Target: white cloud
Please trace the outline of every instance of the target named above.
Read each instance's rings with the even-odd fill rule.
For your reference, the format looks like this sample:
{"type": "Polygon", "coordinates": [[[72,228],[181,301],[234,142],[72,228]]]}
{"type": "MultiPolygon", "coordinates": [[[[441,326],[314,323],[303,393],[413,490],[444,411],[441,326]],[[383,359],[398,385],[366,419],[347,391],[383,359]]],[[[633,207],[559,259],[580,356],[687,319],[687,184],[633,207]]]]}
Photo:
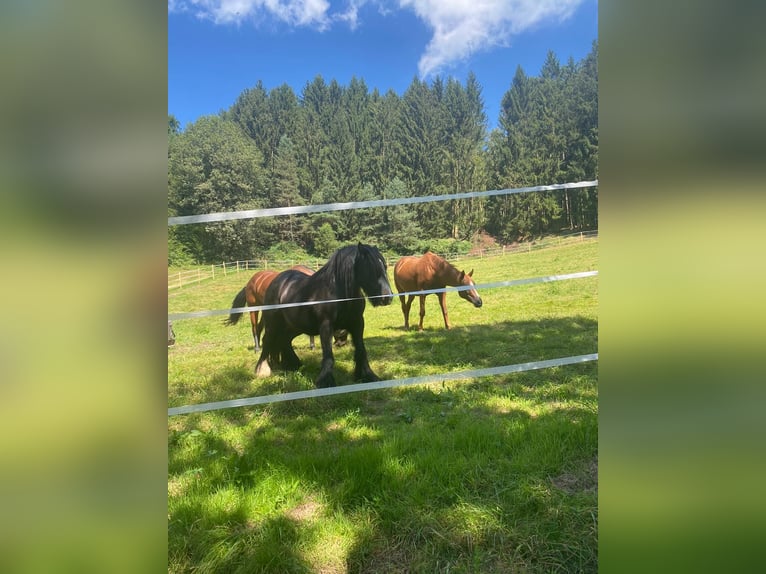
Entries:
{"type": "Polygon", "coordinates": [[[336,22],[343,22],[354,30],[359,24],[360,8],[368,4],[376,5],[379,13],[384,15],[397,8],[412,10],[434,33],[418,63],[420,75],[426,77],[479,52],[509,44],[512,37],[533,27],[551,22],[560,22],[570,17],[583,0],[345,0],[333,2],[338,10],[331,14],[330,0],[168,0],[169,12],[191,12],[199,18],[210,20],[217,24],[238,24],[245,20],[270,16],[289,25],[313,27],[323,31],[336,22]]]}
{"type": "Polygon", "coordinates": [[[226,24],[239,23],[249,18],[266,14],[290,25],[301,26],[314,26],[320,29],[326,28],[329,23],[328,11],[330,7],[329,0],[168,0],[168,6],[169,12],[193,12],[198,18],[210,20],[217,24],[226,24]]]}
{"type": "Polygon", "coordinates": [[[584,0],[400,0],[400,7],[412,9],[420,19],[426,22],[433,31],[433,35],[419,62],[419,75],[426,77],[457,61],[463,60],[478,52],[509,44],[511,37],[533,27],[550,21],[559,22],[568,18],[584,0]]]}

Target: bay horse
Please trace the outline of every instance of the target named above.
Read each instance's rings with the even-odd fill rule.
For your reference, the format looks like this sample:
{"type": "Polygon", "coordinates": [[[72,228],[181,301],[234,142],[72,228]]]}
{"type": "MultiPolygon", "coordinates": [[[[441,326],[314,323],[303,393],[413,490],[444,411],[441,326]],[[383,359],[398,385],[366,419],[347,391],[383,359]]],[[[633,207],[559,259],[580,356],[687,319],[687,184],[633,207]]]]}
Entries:
{"type": "MultiPolygon", "coordinates": [[[[406,256],[399,259],[394,267],[394,280],[398,293],[436,289],[440,289],[449,286],[475,285],[472,279],[473,269],[467,274],[463,271],[459,271],[444,259],[428,250],[423,256],[406,256]]],[[[404,330],[409,329],[409,314],[411,305],[415,295],[399,295],[404,319],[404,330]]],[[[476,290],[472,289],[459,291],[459,296],[473,304],[476,308],[480,308],[483,303],[476,290]]],[[[435,294],[438,296],[446,330],[451,328],[448,317],[446,302],[446,291],[435,294]]],[[[425,314],[425,301],[426,295],[419,295],[420,303],[420,318],[418,330],[423,331],[423,321],[425,314]]]]}
{"type": "Polygon", "coordinates": [[[273,280],[266,293],[265,305],[320,301],[324,303],[267,310],[263,312],[265,327],[262,352],[255,368],[256,377],[271,376],[271,365],[295,372],[302,364],[292,348],[292,340],[299,334],[319,335],[322,348],[322,360],[320,372],[315,382],[316,387],[336,386],[333,375],[334,359],[332,348],[332,333],[338,329],[345,329],[350,333],[354,347],[354,379],[369,382],[380,380],[370,367],[363,339],[365,295],[374,307],[389,305],[394,298],[387,276],[386,261],[376,247],[360,243],[338,249],[323,267],[313,275],[308,276],[296,270],[285,270],[273,280]]]}
{"type": "MultiPolygon", "coordinates": [[[[259,306],[264,304],[266,290],[279,272],[265,269],[254,274],[245,286],[235,297],[232,303],[232,308],[236,308],[248,306],[259,306]]],[[[260,340],[263,327],[263,321],[259,321],[259,311],[250,311],[250,315],[255,352],[260,351],[260,340]]],[[[225,325],[236,325],[243,314],[240,313],[231,313],[228,318],[223,321],[225,325]]],[[[335,346],[343,346],[347,341],[347,333],[340,332],[335,334],[335,346]]],[[[315,274],[313,269],[302,265],[296,265],[291,268],[307,275],[315,274]]],[[[315,349],[314,337],[310,336],[310,349],[315,349]]]]}

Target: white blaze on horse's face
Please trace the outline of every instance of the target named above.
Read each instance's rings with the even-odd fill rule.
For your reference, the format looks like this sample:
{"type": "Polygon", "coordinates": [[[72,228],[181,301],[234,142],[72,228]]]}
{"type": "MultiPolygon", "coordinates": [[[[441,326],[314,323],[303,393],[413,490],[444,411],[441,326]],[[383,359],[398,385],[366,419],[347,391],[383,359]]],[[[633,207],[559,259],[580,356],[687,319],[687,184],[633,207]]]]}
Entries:
{"type": "MultiPolygon", "coordinates": [[[[459,291],[459,296],[468,301],[478,308],[482,307],[483,303],[477,291],[473,289],[459,291]]],[[[466,275],[463,271],[461,274],[461,281],[463,285],[476,286],[472,279],[473,269],[471,272],[466,275]]]]}

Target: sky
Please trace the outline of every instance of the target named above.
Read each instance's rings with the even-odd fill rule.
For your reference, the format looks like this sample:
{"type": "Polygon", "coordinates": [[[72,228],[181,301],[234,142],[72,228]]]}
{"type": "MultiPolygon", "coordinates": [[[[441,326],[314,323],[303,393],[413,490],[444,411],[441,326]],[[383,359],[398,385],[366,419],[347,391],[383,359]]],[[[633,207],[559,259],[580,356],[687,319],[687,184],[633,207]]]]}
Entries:
{"type": "Polygon", "coordinates": [[[242,92],[261,81],[268,91],[287,83],[300,98],[303,87],[318,75],[346,86],[353,77],[364,80],[370,92],[376,88],[383,94],[391,89],[401,96],[415,77],[431,82],[435,76],[453,77],[463,83],[471,70],[481,86],[489,130],[497,126],[500,105],[519,64],[527,75],[537,75],[550,49],[563,65],[572,57],[577,63],[589,53],[598,37],[598,0],[168,0],[168,113],[174,115],[183,128],[201,117],[228,109],[242,92]]]}

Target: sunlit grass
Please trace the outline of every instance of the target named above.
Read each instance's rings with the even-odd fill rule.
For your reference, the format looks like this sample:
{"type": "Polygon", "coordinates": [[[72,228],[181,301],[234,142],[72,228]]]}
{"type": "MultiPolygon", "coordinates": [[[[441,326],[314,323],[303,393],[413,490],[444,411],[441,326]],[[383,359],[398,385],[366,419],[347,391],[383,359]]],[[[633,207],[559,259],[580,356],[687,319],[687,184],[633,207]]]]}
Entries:
{"type": "MultiPolygon", "coordinates": [[[[596,525],[597,363],[584,364],[476,380],[454,381],[169,418],[168,458],[169,572],[442,572],[595,571],[597,562],[596,525]]],[[[477,310],[453,293],[447,296],[452,330],[446,332],[435,296],[428,297],[424,332],[404,331],[398,299],[387,308],[367,308],[365,337],[372,367],[382,378],[397,378],[585,354],[597,351],[597,277],[481,292],[485,307],[477,310]]],[[[220,317],[176,322],[177,345],[168,349],[170,406],[313,388],[321,352],[309,350],[306,336],[295,339],[296,351],[305,363],[300,372],[254,379],[255,359],[248,317],[233,327],[223,327],[220,317]]],[[[473,272],[477,283],[597,269],[597,240],[582,244],[457,263],[473,272]]],[[[175,292],[169,298],[170,312],[225,308],[250,276],[242,274],[175,292]]],[[[336,349],[336,379],[339,385],[352,383],[352,347],[336,349]]]]}

